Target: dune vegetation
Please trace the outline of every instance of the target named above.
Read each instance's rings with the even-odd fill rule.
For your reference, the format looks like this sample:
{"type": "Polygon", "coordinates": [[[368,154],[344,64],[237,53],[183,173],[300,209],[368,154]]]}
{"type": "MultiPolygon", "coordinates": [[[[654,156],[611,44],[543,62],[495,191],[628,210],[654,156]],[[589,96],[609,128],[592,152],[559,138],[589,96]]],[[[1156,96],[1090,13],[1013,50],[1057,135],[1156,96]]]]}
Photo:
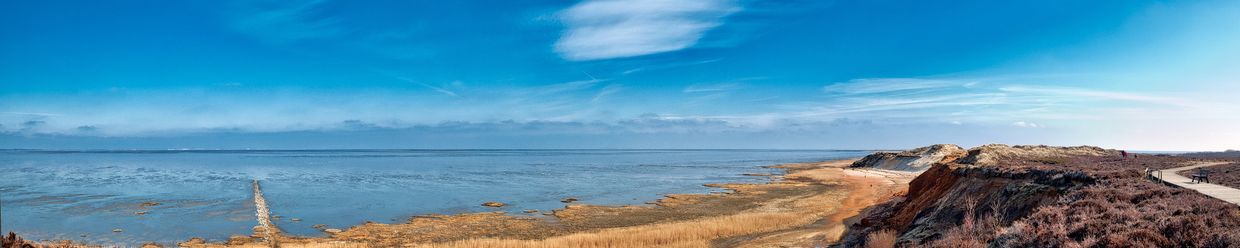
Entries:
{"type": "Polygon", "coordinates": [[[1144,155],[1125,158],[1098,148],[1008,147],[978,147],[970,151],[970,155],[953,162],[938,165],[912,182],[907,196],[874,206],[861,224],[850,226],[842,245],[863,245],[873,247],[870,242],[888,243],[889,235],[881,232],[895,232],[897,247],[1235,247],[1240,246],[1240,209],[1233,205],[1190,190],[1173,187],[1145,178],[1144,169],[1168,169],[1203,162],[1194,158],[1144,155]],[[978,163],[980,155],[989,153],[989,163],[978,163]],[[1093,150],[1098,152],[1064,155],[1081,150],[1093,150]]]}

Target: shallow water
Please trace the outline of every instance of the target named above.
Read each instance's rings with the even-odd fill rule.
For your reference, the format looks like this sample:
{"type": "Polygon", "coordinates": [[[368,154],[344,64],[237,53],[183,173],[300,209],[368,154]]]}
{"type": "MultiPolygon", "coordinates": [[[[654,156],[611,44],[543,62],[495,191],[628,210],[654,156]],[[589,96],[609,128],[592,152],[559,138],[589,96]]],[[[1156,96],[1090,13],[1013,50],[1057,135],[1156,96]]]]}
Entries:
{"type": "Polygon", "coordinates": [[[498,210],[478,205],[486,201],[499,201],[510,205],[499,210],[518,214],[527,209],[547,211],[563,207],[562,198],[577,197],[582,203],[608,205],[639,204],[655,200],[667,193],[701,193],[719,190],[701,185],[726,182],[764,182],[766,178],[740,175],[746,173],[779,173],[762,165],[816,161],[863,156],[866,151],[798,150],[292,150],[268,151],[57,151],[0,150],[0,230],[17,232],[32,240],[77,240],[97,244],[130,245],[153,241],[170,245],[196,235],[212,241],[226,240],[229,235],[250,234],[255,222],[250,180],[260,180],[273,214],[283,217],[273,221],[288,233],[309,236],[324,235],[310,226],[320,224],[341,228],[371,221],[389,223],[401,222],[416,214],[446,214],[498,210]],[[144,202],[160,203],[155,206],[140,206],[144,202]]]}

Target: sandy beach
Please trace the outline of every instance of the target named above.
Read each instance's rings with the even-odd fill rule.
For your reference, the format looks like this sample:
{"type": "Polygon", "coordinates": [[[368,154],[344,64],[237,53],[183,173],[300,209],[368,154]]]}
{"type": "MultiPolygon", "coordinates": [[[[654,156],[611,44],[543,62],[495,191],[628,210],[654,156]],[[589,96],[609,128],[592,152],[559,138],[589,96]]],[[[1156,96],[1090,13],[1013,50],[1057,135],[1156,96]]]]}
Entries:
{"type": "MultiPolygon", "coordinates": [[[[329,237],[315,238],[289,236],[277,233],[270,240],[281,247],[615,247],[798,247],[827,244],[835,241],[844,230],[843,221],[868,206],[904,191],[914,174],[876,169],[853,169],[845,168],[855,160],[838,160],[824,162],[780,165],[771,167],[788,170],[786,174],[764,184],[721,184],[708,186],[729,189],[728,193],[708,194],[681,194],[669,195],[651,204],[615,207],[571,204],[554,212],[517,215],[493,212],[452,215],[428,215],[414,217],[405,223],[393,224],[369,223],[334,231],[329,237]]],[[[262,227],[257,227],[253,236],[234,236],[228,243],[208,243],[195,239],[179,244],[184,247],[269,247],[262,227]]]]}

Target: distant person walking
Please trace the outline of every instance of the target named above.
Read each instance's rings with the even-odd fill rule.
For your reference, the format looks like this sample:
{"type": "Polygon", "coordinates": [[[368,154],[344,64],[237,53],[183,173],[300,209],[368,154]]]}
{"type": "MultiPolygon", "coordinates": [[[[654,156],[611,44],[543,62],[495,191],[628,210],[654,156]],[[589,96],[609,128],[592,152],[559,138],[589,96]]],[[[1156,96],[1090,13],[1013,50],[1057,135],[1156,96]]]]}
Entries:
{"type": "Polygon", "coordinates": [[[1121,152],[1121,155],[1123,158],[1127,158],[1128,156],[1127,157],[1128,153],[1124,150],[1119,151],[1121,152]]]}

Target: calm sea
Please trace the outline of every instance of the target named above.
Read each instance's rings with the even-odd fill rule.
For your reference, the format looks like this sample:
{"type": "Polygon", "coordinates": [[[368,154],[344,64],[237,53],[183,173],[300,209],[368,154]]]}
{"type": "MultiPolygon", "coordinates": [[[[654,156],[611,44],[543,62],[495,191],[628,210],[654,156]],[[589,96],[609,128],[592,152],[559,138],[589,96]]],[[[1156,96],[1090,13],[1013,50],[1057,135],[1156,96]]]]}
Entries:
{"type": "Polygon", "coordinates": [[[309,236],[324,235],[310,226],[320,223],[340,229],[369,221],[390,223],[403,222],[413,215],[434,213],[445,214],[499,210],[518,214],[527,209],[547,211],[563,207],[562,198],[575,197],[584,203],[606,205],[643,204],[668,193],[701,193],[719,190],[701,185],[725,182],[762,182],[768,179],[741,175],[745,173],[779,173],[760,166],[864,156],[868,151],[806,150],[307,150],[82,151],[0,150],[0,230],[18,232],[29,239],[76,240],[98,244],[131,245],[152,241],[169,245],[195,236],[214,241],[226,240],[230,235],[247,235],[256,224],[250,180],[260,180],[265,196],[280,227],[290,233],[309,236]],[[490,200],[510,204],[497,210],[479,205],[490,200]],[[145,202],[159,203],[154,206],[140,206],[145,202]]]}

